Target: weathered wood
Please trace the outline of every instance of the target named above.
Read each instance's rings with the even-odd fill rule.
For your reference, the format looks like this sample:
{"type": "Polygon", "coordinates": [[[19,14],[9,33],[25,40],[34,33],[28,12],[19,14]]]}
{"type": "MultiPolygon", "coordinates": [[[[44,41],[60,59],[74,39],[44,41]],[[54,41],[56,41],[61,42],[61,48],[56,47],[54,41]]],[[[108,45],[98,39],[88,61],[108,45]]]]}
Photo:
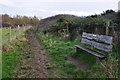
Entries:
{"type": "Polygon", "coordinates": [[[90,49],[80,45],[75,45],[76,48],[79,48],[91,54],[100,58],[106,58],[106,55],[96,51],[90,49]]]}
{"type": "Polygon", "coordinates": [[[112,38],[113,37],[104,35],[92,34],[83,32],[82,37],[87,38],[93,40],[91,39],[102,42],[109,44],[113,43],[112,42],[112,38]]]}
{"type": "Polygon", "coordinates": [[[99,57],[96,57],[96,64],[99,64],[100,62],[100,61],[99,57]]]}
{"type": "Polygon", "coordinates": [[[11,28],[10,26],[10,30],[9,35],[10,33],[9,37],[9,41],[11,41],[11,28]]]}
{"type": "Polygon", "coordinates": [[[82,38],[81,44],[82,43],[83,43],[87,45],[93,46],[93,47],[98,49],[101,50],[105,51],[106,52],[111,52],[112,48],[112,45],[107,45],[100,43],[94,42],[96,41],[91,41],[87,39],[82,38]]]}
{"type": "MultiPolygon", "coordinates": [[[[90,34],[83,32],[81,43],[88,45],[89,45],[95,48],[106,52],[109,53],[112,51],[112,37],[103,35],[91,34],[90,34]]],[[[75,46],[77,49],[78,52],[78,48],[83,50],[95,56],[96,56],[96,64],[99,64],[100,63],[100,59],[104,59],[108,57],[108,54],[103,53],[95,50],[93,49],[88,48],[84,45],[85,46],[79,45],[75,45],[75,46]]]]}

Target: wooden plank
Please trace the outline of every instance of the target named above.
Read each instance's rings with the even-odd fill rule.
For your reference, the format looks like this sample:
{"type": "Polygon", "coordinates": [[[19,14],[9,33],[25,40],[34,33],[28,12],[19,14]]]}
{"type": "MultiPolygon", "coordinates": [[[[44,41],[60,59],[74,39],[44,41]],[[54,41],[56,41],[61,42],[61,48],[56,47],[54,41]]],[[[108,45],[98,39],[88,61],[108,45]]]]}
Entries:
{"type": "Polygon", "coordinates": [[[111,44],[112,42],[112,38],[113,37],[104,35],[92,34],[83,32],[82,37],[89,39],[91,39],[92,41],[92,39],[97,41],[104,42],[104,43],[111,44]]]}
{"type": "Polygon", "coordinates": [[[109,53],[109,51],[110,53],[112,49],[112,45],[105,45],[100,43],[94,42],[96,41],[91,41],[87,39],[82,38],[82,39],[81,43],[85,43],[84,44],[93,46],[93,47],[98,49],[101,50],[102,50],[109,53]]]}
{"type": "Polygon", "coordinates": [[[99,52],[94,51],[90,49],[80,45],[75,45],[75,47],[79,48],[95,56],[101,58],[106,58],[106,55],[99,52]]]}
{"type": "Polygon", "coordinates": [[[96,64],[99,64],[100,62],[100,61],[99,57],[96,57],[96,64]]]}

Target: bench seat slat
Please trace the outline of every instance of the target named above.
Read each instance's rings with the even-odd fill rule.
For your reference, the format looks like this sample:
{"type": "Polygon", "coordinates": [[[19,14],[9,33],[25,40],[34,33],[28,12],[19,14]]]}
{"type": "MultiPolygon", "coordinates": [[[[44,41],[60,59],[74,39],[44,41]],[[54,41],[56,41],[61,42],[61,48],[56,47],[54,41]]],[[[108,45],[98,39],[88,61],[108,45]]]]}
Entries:
{"type": "Polygon", "coordinates": [[[101,58],[106,58],[107,56],[99,52],[95,51],[92,50],[83,46],[79,45],[75,45],[75,47],[79,48],[89,53],[90,53],[95,56],[101,58]]]}

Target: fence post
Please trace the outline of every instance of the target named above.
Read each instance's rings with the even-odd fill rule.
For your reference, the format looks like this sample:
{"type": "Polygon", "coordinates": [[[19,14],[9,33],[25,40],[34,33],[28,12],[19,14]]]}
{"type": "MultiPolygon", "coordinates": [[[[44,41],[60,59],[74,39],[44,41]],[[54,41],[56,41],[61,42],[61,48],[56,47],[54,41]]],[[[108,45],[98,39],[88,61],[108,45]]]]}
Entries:
{"type": "Polygon", "coordinates": [[[19,34],[19,24],[18,26],[18,36],[19,34]]]}
{"type": "Polygon", "coordinates": [[[109,31],[110,21],[107,21],[106,26],[106,35],[110,34],[109,33],[109,31]]]}
{"type": "Polygon", "coordinates": [[[17,39],[17,26],[15,29],[15,39],[17,39]]]}
{"type": "Polygon", "coordinates": [[[23,33],[25,30],[25,25],[24,28],[23,33]]]}
{"type": "Polygon", "coordinates": [[[10,33],[9,37],[9,41],[11,41],[11,27],[9,28],[10,30],[9,35],[10,33]]]}

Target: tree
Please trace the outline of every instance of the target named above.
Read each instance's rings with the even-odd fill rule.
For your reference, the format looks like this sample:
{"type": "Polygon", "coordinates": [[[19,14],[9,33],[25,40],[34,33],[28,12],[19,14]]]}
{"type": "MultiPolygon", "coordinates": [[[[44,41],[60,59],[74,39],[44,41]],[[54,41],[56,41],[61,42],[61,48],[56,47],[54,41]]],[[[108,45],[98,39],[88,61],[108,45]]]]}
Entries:
{"type": "Polygon", "coordinates": [[[7,14],[3,14],[2,17],[2,23],[3,27],[10,27],[8,26],[14,27],[19,26],[17,25],[21,26],[29,24],[35,25],[39,23],[39,20],[36,16],[32,17],[23,16],[17,15],[14,17],[12,17],[7,14]]]}
{"type": "Polygon", "coordinates": [[[30,23],[33,25],[35,25],[39,23],[39,20],[35,15],[32,19],[31,17],[30,23]]]}
{"type": "Polygon", "coordinates": [[[6,14],[5,14],[3,15],[2,16],[2,23],[3,27],[7,27],[11,26],[10,23],[10,16],[6,14]]]}
{"type": "Polygon", "coordinates": [[[114,12],[111,8],[110,10],[102,11],[104,12],[100,15],[107,15],[105,14],[115,13],[115,10],[114,12]]]}

